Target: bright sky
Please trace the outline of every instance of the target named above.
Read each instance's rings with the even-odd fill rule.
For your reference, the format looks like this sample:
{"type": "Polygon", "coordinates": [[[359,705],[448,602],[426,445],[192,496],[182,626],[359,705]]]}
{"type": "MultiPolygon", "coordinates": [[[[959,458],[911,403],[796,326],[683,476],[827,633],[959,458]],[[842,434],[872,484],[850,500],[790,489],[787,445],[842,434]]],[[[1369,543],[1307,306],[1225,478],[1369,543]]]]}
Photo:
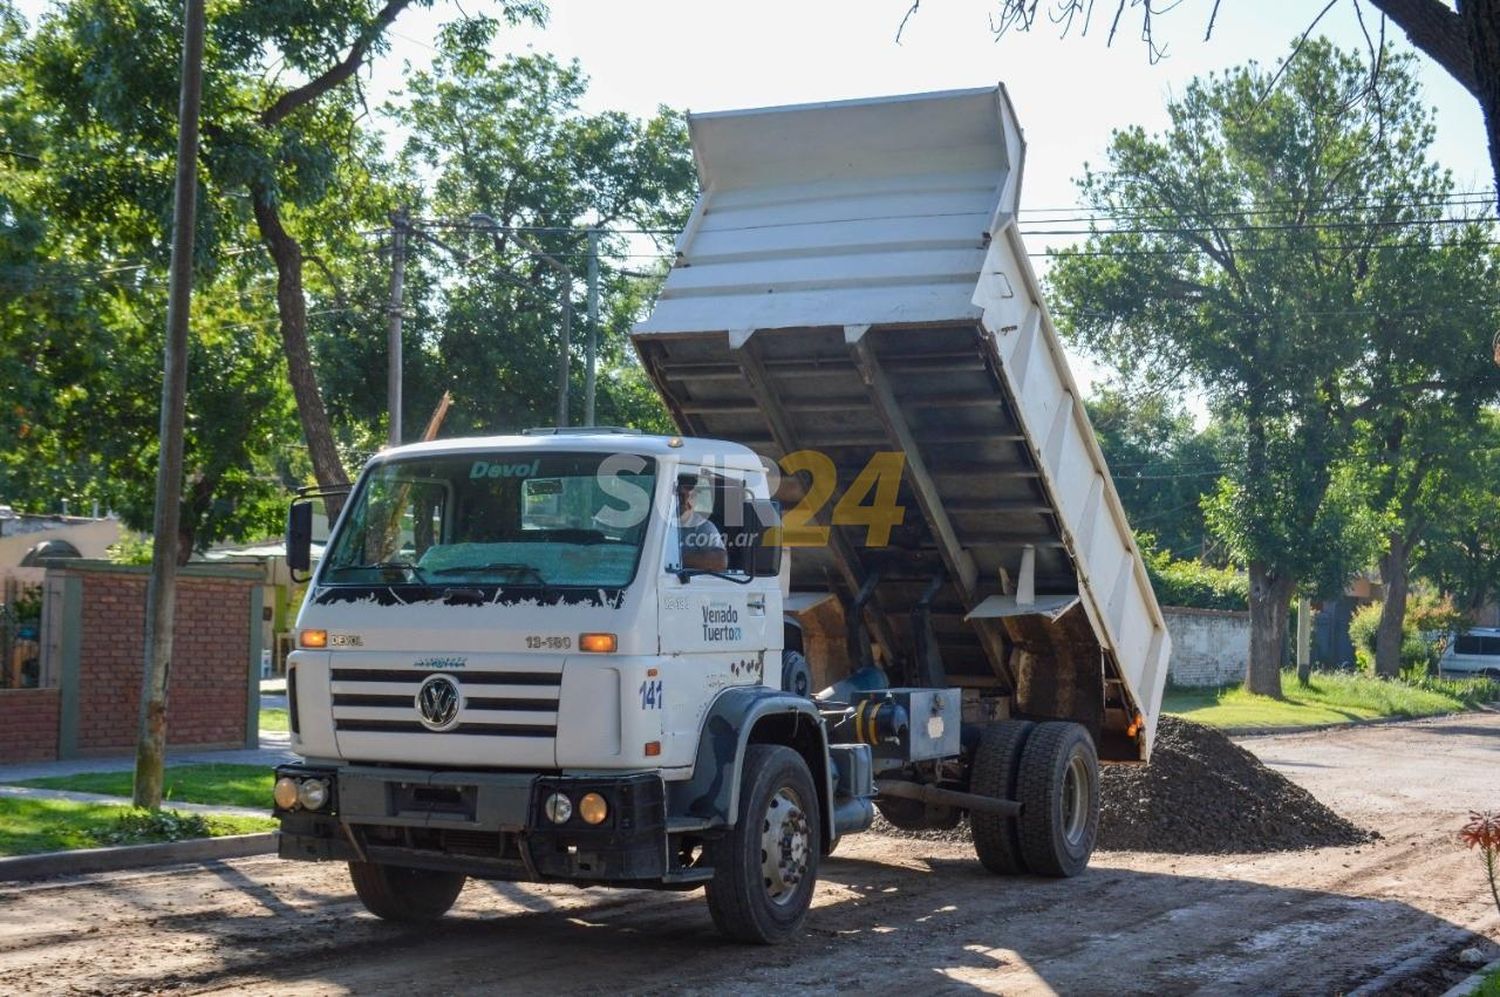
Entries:
{"type": "MultiPolygon", "coordinates": [[[[896,44],[895,35],[910,0],[760,0],[750,3],[715,0],[554,0],[547,27],[506,32],[497,47],[501,51],[536,50],[578,60],[593,82],[585,110],[618,109],[645,116],[661,105],[704,111],[991,85],[1002,80],[1010,93],[1029,146],[1021,217],[1042,208],[1067,208],[1077,203],[1074,182],[1085,162],[1102,163],[1111,130],[1135,124],[1158,131],[1167,125],[1164,103],[1192,77],[1254,59],[1269,64],[1284,54],[1323,6],[1320,0],[1222,0],[1211,40],[1202,41],[1213,0],[1187,0],[1157,20],[1157,43],[1166,45],[1168,57],[1152,66],[1139,37],[1138,0],[1131,0],[1112,48],[1104,45],[1114,0],[1100,0],[1088,37],[1061,38],[1052,23],[1038,23],[1032,34],[993,39],[988,23],[1000,0],[925,0],[896,44]]],[[[1451,170],[1460,192],[1492,188],[1481,113],[1474,98],[1422,56],[1418,69],[1427,102],[1437,109],[1436,159],[1451,170]]],[[[457,13],[452,2],[439,2],[431,9],[406,10],[394,26],[391,50],[370,70],[372,106],[400,89],[403,63],[429,63],[437,26],[457,13]]],[[[1338,0],[1316,29],[1344,47],[1364,47],[1353,0],[1338,0]]],[[[19,0],[22,13],[33,21],[50,0],[19,0]]],[[[1372,33],[1379,30],[1379,16],[1367,2],[1363,12],[1372,33]]],[[[1034,251],[1064,240],[1030,236],[1027,244],[1034,251]]],[[[1387,34],[1400,50],[1410,50],[1403,35],[1391,25],[1387,34]]],[[[1092,381],[1087,364],[1074,363],[1082,381],[1092,381]]],[[[1041,9],[1055,8],[1055,0],[1042,0],[1041,9]]]]}
{"type": "MultiPolygon", "coordinates": [[[[1222,0],[1211,40],[1202,41],[1213,0],[1186,0],[1156,22],[1156,42],[1167,47],[1167,57],[1152,66],[1139,39],[1140,23],[1128,8],[1113,47],[1104,46],[1114,0],[1097,0],[1096,20],[1086,37],[1061,38],[1055,25],[1038,23],[1032,34],[994,38],[988,26],[999,0],[926,0],[895,39],[910,0],[774,0],[731,4],[715,0],[554,0],[547,27],[506,32],[496,48],[504,52],[540,51],[578,60],[593,82],[585,110],[616,109],[647,116],[660,105],[705,111],[1003,84],[1009,90],[1028,144],[1021,215],[1031,228],[1045,227],[1031,210],[1072,207],[1078,202],[1074,182],[1087,162],[1101,164],[1112,130],[1136,124],[1153,131],[1167,127],[1166,101],[1193,77],[1253,59],[1269,65],[1285,54],[1323,6],[1319,0],[1222,0]]],[[[1481,111],[1473,97],[1420,55],[1418,69],[1426,100],[1437,109],[1435,159],[1452,171],[1458,191],[1492,189],[1481,111]]],[[[453,12],[442,2],[432,10],[410,11],[395,26],[392,51],[373,71],[373,95],[400,90],[402,61],[420,65],[431,58],[435,28],[453,12]]],[[[1352,0],[1338,0],[1315,30],[1347,48],[1365,46],[1352,0]]],[[[1073,355],[1072,368],[1087,393],[1102,372],[1086,358],[1073,355]]],[[[1026,238],[1032,252],[1075,240],[1035,235],[1026,238]]],[[[1401,51],[1411,50],[1400,30],[1388,25],[1387,36],[1401,51]]],[[[1379,31],[1380,17],[1366,2],[1363,11],[1372,35],[1379,31]]],[[[1200,423],[1207,415],[1200,400],[1188,403],[1200,423]]]]}
{"type": "MultiPolygon", "coordinates": [[[[768,0],[732,4],[710,0],[555,0],[548,27],[510,32],[500,40],[503,51],[533,49],[579,60],[592,81],[588,110],[617,109],[645,115],[660,105],[703,111],[990,85],[1001,80],[1009,90],[1029,145],[1023,209],[1074,205],[1074,181],[1085,161],[1100,163],[1112,129],[1139,123],[1152,131],[1166,126],[1165,101],[1193,76],[1253,59],[1272,64],[1323,6],[1318,0],[1222,0],[1212,39],[1202,42],[1213,0],[1187,0],[1157,21],[1158,44],[1167,43],[1167,59],[1151,66],[1128,8],[1113,47],[1104,44],[1114,0],[1097,0],[1096,18],[1087,37],[1060,39],[1054,25],[1039,23],[1031,35],[1009,35],[996,42],[988,29],[999,0],[927,0],[908,23],[899,46],[894,39],[909,0],[768,0]]],[[[1481,114],[1474,98],[1424,58],[1418,63],[1427,101],[1438,108],[1436,158],[1452,170],[1459,190],[1489,189],[1491,181],[1481,114]]],[[[447,3],[408,13],[396,24],[392,52],[374,72],[377,91],[399,89],[402,60],[419,65],[430,59],[434,28],[454,13],[447,3]]],[[[1339,0],[1317,28],[1344,47],[1364,46],[1351,0],[1339,0]]],[[[1379,15],[1366,3],[1363,11],[1372,32],[1378,30],[1379,15]]],[[[1403,50],[1410,48],[1393,25],[1387,34],[1403,50]]]]}

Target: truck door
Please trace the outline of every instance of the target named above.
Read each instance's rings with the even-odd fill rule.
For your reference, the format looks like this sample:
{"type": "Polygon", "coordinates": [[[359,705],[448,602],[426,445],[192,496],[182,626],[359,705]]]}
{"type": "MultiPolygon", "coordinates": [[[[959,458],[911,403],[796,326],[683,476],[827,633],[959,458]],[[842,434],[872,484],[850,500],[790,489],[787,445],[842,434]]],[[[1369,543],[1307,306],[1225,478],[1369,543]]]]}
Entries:
{"type": "Polygon", "coordinates": [[[667,546],[661,563],[667,567],[659,581],[659,629],[662,655],[667,657],[666,678],[685,695],[706,706],[718,689],[733,685],[779,683],[782,630],[779,611],[779,579],[751,576],[745,502],[758,481],[746,480],[751,472],[699,469],[688,515],[681,515],[664,534],[667,546]],[[723,578],[705,574],[681,575],[683,533],[702,536],[702,528],[686,530],[681,523],[686,517],[690,526],[698,516],[712,523],[725,545],[727,565],[723,578]]]}

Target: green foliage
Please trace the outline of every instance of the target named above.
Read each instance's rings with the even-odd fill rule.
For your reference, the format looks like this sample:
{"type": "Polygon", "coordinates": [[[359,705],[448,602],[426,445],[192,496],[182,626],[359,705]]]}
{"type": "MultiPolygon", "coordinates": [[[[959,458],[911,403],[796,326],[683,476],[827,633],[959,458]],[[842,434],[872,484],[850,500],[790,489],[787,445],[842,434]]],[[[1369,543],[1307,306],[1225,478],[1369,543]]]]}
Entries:
{"type": "Polygon", "coordinates": [[[102,844],[129,844],[178,839],[203,822],[203,837],[274,830],[275,822],[268,818],[215,815],[187,819],[177,816],[161,821],[140,817],[146,811],[130,811],[115,804],[17,797],[0,798],[0,856],[29,854],[96,847],[102,844]],[[167,838],[166,834],[175,834],[179,838],[167,838]]]}
{"type": "Polygon", "coordinates": [[[1284,453],[1284,459],[1274,457],[1268,470],[1278,495],[1296,491],[1300,481],[1324,481],[1323,501],[1298,516],[1273,516],[1260,521],[1251,513],[1257,488],[1237,476],[1220,478],[1217,490],[1203,503],[1206,521],[1211,529],[1224,540],[1232,559],[1241,564],[1268,557],[1271,550],[1281,549],[1277,563],[1299,580],[1301,593],[1313,599],[1338,597],[1351,577],[1370,564],[1380,549],[1383,523],[1367,501],[1362,469],[1349,463],[1330,469],[1317,469],[1303,462],[1307,455],[1294,453],[1301,445],[1285,437],[1278,439],[1272,453],[1284,453]],[[1311,515],[1311,522],[1304,521],[1300,515],[1311,515]]]}
{"type": "Polygon", "coordinates": [[[1352,449],[1361,423],[1378,421],[1426,381],[1392,381],[1389,358],[1432,352],[1428,335],[1449,321],[1412,304],[1411,294],[1469,265],[1473,252],[1444,253],[1450,234],[1435,224],[1452,181],[1426,158],[1434,131],[1407,58],[1385,53],[1378,75],[1359,57],[1314,38],[1276,72],[1252,64],[1195,81],[1167,107],[1173,126],[1158,136],[1133,127],[1114,134],[1105,170],[1089,171],[1080,186],[1088,207],[1119,221],[1058,258],[1049,277],[1059,323],[1072,342],[1117,365],[1128,384],[1203,391],[1240,446],[1204,510],[1207,526],[1249,570],[1255,622],[1250,681],[1262,689],[1274,688],[1276,629],[1295,590],[1316,594],[1334,593],[1379,550],[1388,512],[1352,449]]]}
{"type": "Polygon", "coordinates": [[[106,556],[111,562],[128,565],[147,565],[151,563],[153,555],[153,546],[150,537],[131,531],[122,531],[120,539],[106,548],[106,556]]]}
{"type": "Polygon", "coordinates": [[[1245,574],[1230,568],[1215,567],[1196,560],[1174,560],[1169,551],[1154,549],[1154,538],[1148,535],[1137,535],[1137,541],[1143,554],[1147,570],[1159,603],[1163,605],[1203,609],[1232,610],[1245,611],[1248,600],[1248,583],[1245,574]]]}
{"type": "Polygon", "coordinates": [[[1427,504],[1431,524],[1414,552],[1415,573],[1431,582],[1439,591],[1451,597],[1458,609],[1475,610],[1500,594],[1500,487],[1500,411],[1492,408],[1482,412],[1460,438],[1468,442],[1466,450],[1455,457],[1433,491],[1427,504]]]}
{"type": "Polygon", "coordinates": [[[208,821],[200,814],[168,810],[153,810],[130,808],[120,813],[109,826],[89,830],[90,835],[100,846],[113,846],[157,842],[167,842],[210,836],[208,821]]]}
{"type": "MultiPolygon", "coordinates": [[[[1409,681],[1425,683],[1429,675],[1434,672],[1452,634],[1463,626],[1464,615],[1455,610],[1450,600],[1420,588],[1409,594],[1403,620],[1400,657],[1403,676],[1409,681]]],[[[1356,665],[1362,672],[1374,674],[1376,637],[1383,608],[1382,603],[1372,603],[1356,610],[1350,619],[1349,632],[1355,651],[1356,665]]]]}
{"type": "Polygon", "coordinates": [[[1179,556],[1201,555],[1208,545],[1201,505],[1224,469],[1226,441],[1220,426],[1212,425],[1202,433],[1195,429],[1191,417],[1164,394],[1131,392],[1106,386],[1085,404],[1131,526],[1152,533],[1158,546],[1179,556]]]}
{"type": "MultiPolygon", "coordinates": [[[[617,112],[583,113],[588,81],[577,64],[564,64],[540,54],[492,62],[469,58],[465,49],[447,43],[430,68],[410,74],[405,103],[391,111],[410,133],[400,162],[410,188],[430,177],[429,214],[462,220],[480,212],[503,228],[444,235],[445,251],[426,244],[414,259],[413,317],[408,323],[408,393],[417,414],[429,410],[444,389],[455,397],[447,433],[508,431],[556,422],[556,387],[561,352],[562,296],[567,287],[573,310],[569,357],[571,422],[580,422],[583,410],[587,304],[583,294],[588,247],[582,226],[663,230],[678,228],[691,207],[695,178],[683,116],[665,109],[646,121],[617,112]],[[521,234],[508,230],[517,226],[554,230],[521,234]]],[[[656,237],[606,235],[602,240],[597,421],[665,431],[670,423],[628,345],[628,329],[644,314],[659,276],[637,277],[640,268],[615,262],[658,245],[656,237]]],[[[384,392],[357,381],[383,369],[372,354],[379,342],[351,340],[328,352],[339,358],[327,382],[332,394],[366,406],[349,414],[368,422],[378,419],[384,392]]]]}

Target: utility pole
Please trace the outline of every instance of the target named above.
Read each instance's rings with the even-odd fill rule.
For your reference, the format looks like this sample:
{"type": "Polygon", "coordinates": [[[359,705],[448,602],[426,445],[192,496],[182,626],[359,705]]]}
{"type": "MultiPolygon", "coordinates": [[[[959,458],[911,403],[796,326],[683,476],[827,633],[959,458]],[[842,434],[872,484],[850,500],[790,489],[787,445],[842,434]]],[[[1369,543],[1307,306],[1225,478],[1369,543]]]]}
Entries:
{"type": "Polygon", "coordinates": [[[168,679],[173,651],[177,561],[179,553],[188,339],[197,184],[197,161],[205,25],[204,0],[185,0],[179,112],[179,137],[176,169],[166,340],[164,351],[159,453],[153,527],[153,560],[147,595],[145,646],[146,650],[133,795],[135,805],[159,810],[163,793],[168,679]]]}
{"type": "Polygon", "coordinates": [[[572,286],[570,281],[564,281],[560,297],[562,311],[561,344],[558,378],[558,398],[557,427],[562,428],[569,426],[569,399],[570,343],[573,308],[572,303],[572,286]]]}
{"type": "Polygon", "coordinates": [[[392,215],[393,233],[393,253],[388,312],[388,378],[389,446],[400,446],[402,439],[402,426],[403,354],[402,337],[404,274],[409,218],[408,209],[404,208],[392,215]]]}
{"type": "Polygon", "coordinates": [[[592,227],[588,232],[588,242],[589,250],[587,276],[588,337],[587,342],[585,386],[585,425],[591,427],[596,425],[595,412],[597,351],[598,341],[599,271],[599,253],[600,231],[592,227]]]}

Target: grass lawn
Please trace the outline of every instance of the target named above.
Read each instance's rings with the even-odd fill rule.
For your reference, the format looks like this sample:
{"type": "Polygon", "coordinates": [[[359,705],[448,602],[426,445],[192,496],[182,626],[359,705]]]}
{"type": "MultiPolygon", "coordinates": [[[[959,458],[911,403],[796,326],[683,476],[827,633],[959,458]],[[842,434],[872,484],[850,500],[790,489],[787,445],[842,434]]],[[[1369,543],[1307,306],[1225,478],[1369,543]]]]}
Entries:
{"type": "MultiPolygon", "coordinates": [[[[166,801],[237,806],[270,810],[273,781],[273,769],[264,766],[218,764],[193,764],[168,767],[165,772],[164,795],[166,801]]],[[[24,786],[127,797],[131,795],[133,775],[131,771],[88,773],[40,778],[18,783],[24,786]]]]}
{"type": "Polygon", "coordinates": [[[1428,716],[1461,711],[1500,696],[1496,684],[1487,680],[1428,680],[1419,685],[1399,680],[1387,680],[1350,672],[1314,672],[1307,687],[1299,684],[1293,670],[1282,674],[1283,700],[1249,694],[1241,686],[1201,689],[1167,689],[1163,711],[1219,728],[1281,727],[1338,723],[1375,718],[1428,716]]]}
{"type": "Polygon", "coordinates": [[[288,711],[284,708],[262,708],[259,713],[259,731],[274,731],[285,732],[289,731],[288,711]]]}
{"type": "Polygon", "coordinates": [[[252,833],[274,829],[275,822],[268,818],[236,817],[204,815],[165,814],[153,817],[123,806],[65,801],[2,797],[0,801],[0,856],[18,855],[112,845],[144,843],[198,837],[252,833]]]}

